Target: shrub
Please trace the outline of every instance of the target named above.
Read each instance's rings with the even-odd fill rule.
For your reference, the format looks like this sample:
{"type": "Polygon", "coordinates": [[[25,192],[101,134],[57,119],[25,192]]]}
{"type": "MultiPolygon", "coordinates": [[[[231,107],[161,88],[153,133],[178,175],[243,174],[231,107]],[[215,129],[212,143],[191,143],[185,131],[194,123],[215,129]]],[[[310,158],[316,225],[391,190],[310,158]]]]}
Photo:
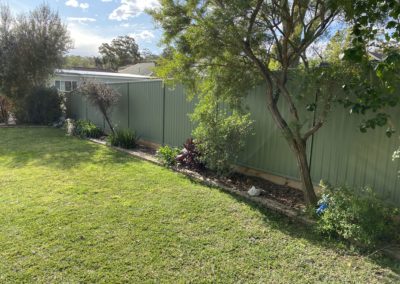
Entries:
{"type": "Polygon", "coordinates": [[[199,115],[198,124],[197,128],[192,132],[197,142],[197,148],[202,154],[200,159],[206,166],[208,168],[220,174],[224,175],[230,172],[231,166],[237,159],[240,152],[244,146],[246,137],[250,134],[252,122],[249,114],[244,115],[234,110],[230,115],[225,111],[220,110],[218,116],[211,109],[205,110],[200,109],[196,115],[199,115]]]}
{"type": "Polygon", "coordinates": [[[116,130],[114,134],[113,132],[109,137],[109,143],[113,146],[119,147],[127,149],[132,149],[136,147],[138,139],[134,131],[129,130],[116,130]]]}
{"type": "Polygon", "coordinates": [[[177,148],[173,148],[167,145],[165,146],[159,147],[159,149],[157,151],[156,155],[160,162],[165,166],[170,167],[175,166],[177,162],[176,159],[176,158],[180,152],[181,151],[177,148]]]}
{"type": "Polygon", "coordinates": [[[183,149],[181,150],[179,154],[176,158],[176,160],[179,164],[188,168],[193,169],[200,170],[205,168],[205,167],[201,160],[201,154],[196,145],[196,144],[192,138],[189,138],[183,145],[183,149]]]}
{"type": "Polygon", "coordinates": [[[333,188],[324,184],[325,193],[320,202],[325,208],[321,214],[318,223],[318,228],[322,233],[341,237],[348,240],[353,240],[366,245],[373,245],[382,241],[391,241],[398,240],[400,231],[398,227],[395,223],[394,216],[398,213],[398,209],[392,208],[379,199],[376,195],[370,188],[366,188],[359,193],[356,193],[344,187],[333,188]]]}
{"type": "Polygon", "coordinates": [[[0,123],[8,123],[8,121],[11,109],[11,103],[9,99],[7,97],[3,96],[0,95],[0,123]]]}
{"type": "MultiPolygon", "coordinates": [[[[102,136],[104,132],[93,123],[89,121],[83,120],[79,120],[74,123],[74,126],[72,126],[74,135],[78,136],[82,138],[98,138],[102,136]]],[[[71,125],[67,125],[67,127],[71,127],[71,125]]]]}
{"type": "Polygon", "coordinates": [[[55,88],[42,87],[36,87],[34,88],[24,96],[15,102],[15,116],[18,122],[23,123],[37,124],[46,125],[51,124],[59,120],[63,115],[61,107],[62,105],[62,97],[55,88]]]}

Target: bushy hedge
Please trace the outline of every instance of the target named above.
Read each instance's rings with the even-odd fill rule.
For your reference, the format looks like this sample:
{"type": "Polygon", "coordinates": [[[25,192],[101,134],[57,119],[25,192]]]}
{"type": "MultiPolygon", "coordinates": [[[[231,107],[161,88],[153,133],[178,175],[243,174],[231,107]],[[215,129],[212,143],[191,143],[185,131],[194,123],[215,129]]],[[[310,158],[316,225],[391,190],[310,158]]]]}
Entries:
{"type": "Polygon", "coordinates": [[[207,168],[214,171],[219,174],[224,175],[229,174],[231,170],[231,165],[235,163],[241,150],[245,147],[245,138],[252,133],[252,121],[249,114],[242,114],[236,111],[229,114],[225,111],[219,111],[219,115],[217,115],[210,109],[206,110],[196,110],[195,117],[198,116],[198,125],[193,134],[197,142],[196,146],[201,154],[200,158],[207,168]]]}
{"type": "Polygon", "coordinates": [[[15,100],[14,110],[16,119],[18,123],[22,123],[35,124],[46,125],[51,124],[58,121],[63,115],[62,110],[62,97],[59,93],[57,89],[42,86],[40,87],[35,87],[29,92],[17,100],[15,100]]]}
{"type": "Polygon", "coordinates": [[[345,187],[332,187],[328,185],[324,185],[324,194],[319,203],[325,209],[320,211],[320,217],[318,223],[318,228],[320,232],[333,236],[338,236],[348,240],[353,240],[366,245],[374,245],[381,242],[387,242],[400,241],[400,229],[394,216],[400,213],[398,209],[390,206],[377,197],[373,190],[369,188],[364,189],[358,193],[345,187]]]}

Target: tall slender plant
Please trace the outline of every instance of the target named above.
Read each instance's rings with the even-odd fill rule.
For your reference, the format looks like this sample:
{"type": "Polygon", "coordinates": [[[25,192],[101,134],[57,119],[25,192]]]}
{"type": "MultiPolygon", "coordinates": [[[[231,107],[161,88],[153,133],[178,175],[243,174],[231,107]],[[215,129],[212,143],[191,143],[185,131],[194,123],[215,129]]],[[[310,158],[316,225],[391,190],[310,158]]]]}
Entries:
{"type": "Polygon", "coordinates": [[[85,80],[79,85],[78,92],[82,93],[88,100],[92,105],[98,108],[98,109],[104,117],[112,133],[115,134],[115,129],[111,121],[111,114],[112,108],[118,101],[121,95],[111,87],[103,83],[90,80],[85,80]]]}

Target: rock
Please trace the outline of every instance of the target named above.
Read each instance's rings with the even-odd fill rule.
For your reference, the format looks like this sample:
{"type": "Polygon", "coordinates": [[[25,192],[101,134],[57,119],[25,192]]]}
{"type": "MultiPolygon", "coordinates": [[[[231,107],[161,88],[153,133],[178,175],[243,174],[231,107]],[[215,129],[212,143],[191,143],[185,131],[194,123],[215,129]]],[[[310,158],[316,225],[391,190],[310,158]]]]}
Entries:
{"type": "Polygon", "coordinates": [[[261,193],[261,189],[255,188],[257,187],[252,186],[248,191],[248,194],[251,196],[259,196],[261,193]]]}

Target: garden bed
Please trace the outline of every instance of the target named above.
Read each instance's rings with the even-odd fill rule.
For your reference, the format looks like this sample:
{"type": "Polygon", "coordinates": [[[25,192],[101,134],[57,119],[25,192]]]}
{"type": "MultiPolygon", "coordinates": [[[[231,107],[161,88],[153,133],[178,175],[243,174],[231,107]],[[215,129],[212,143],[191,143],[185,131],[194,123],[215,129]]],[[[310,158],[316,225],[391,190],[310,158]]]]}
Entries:
{"type": "MultiPolygon", "coordinates": [[[[302,191],[285,185],[279,185],[259,177],[246,176],[246,175],[238,173],[233,173],[227,177],[216,176],[213,172],[206,170],[200,170],[188,169],[184,167],[176,166],[178,167],[173,167],[174,170],[187,173],[193,176],[194,173],[206,180],[211,180],[220,186],[224,186],[240,192],[245,193],[253,186],[257,188],[261,189],[261,194],[257,197],[260,199],[272,200],[277,202],[286,207],[298,211],[300,215],[306,208],[302,191]]],[[[157,163],[156,150],[153,148],[140,143],[134,150],[127,150],[119,148],[118,149],[125,151],[145,159],[157,163]]],[[[103,144],[106,144],[104,136],[102,139],[90,139],[91,141],[103,144]]]]}

